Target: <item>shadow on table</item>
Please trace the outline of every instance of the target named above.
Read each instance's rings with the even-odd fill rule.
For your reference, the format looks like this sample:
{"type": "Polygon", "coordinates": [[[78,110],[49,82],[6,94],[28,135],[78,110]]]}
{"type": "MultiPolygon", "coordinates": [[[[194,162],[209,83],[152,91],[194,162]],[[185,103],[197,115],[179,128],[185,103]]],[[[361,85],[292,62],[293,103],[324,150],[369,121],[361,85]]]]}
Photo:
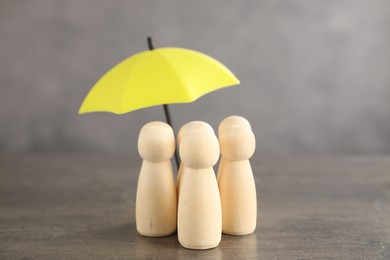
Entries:
{"type": "Polygon", "coordinates": [[[162,237],[146,237],[137,233],[135,223],[127,223],[122,225],[110,227],[98,230],[94,235],[100,240],[104,240],[108,244],[112,244],[118,247],[118,254],[122,253],[129,254],[136,259],[153,259],[157,257],[160,259],[220,259],[224,258],[231,259],[237,259],[241,257],[245,257],[251,250],[251,255],[253,258],[253,252],[256,252],[257,244],[256,234],[253,234],[245,236],[235,236],[223,235],[221,243],[217,248],[206,250],[190,250],[181,246],[178,240],[176,232],[170,236],[162,237]]]}
{"type": "Polygon", "coordinates": [[[135,259],[155,259],[156,257],[159,259],[222,259],[222,254],[221,249],[218,247],[214,249],[206,250],[189,250],[182,247],[178,240],[176,232],[170,236],[162,237],[148,237],[138,234],[136,230],[135,223],[128,223],[121,225],[108,227],[97,230],[90,234],[99,240],[104,242],[107,246],[110,244],[118,248],[117,252],[120,256],[124,254],[135,259]]]}

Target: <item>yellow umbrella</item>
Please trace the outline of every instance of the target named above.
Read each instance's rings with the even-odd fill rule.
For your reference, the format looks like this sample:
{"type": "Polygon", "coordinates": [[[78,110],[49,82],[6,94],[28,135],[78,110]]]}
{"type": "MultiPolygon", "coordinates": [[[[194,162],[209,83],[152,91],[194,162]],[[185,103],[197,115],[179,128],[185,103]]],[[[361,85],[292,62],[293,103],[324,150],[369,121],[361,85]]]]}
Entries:
{"type": "Polygon", "coordinates": [[[111,112],[117,114],[121,114],[142,108],[163,104],[168,123],[172,125],[167,104],[176,103],[186,103],[191,102],[212,91],[225,87],[239,84],[239,81],[229,69],[212,57],[196,51],[180,48],[162,48],[154,49],[152,44],[150,36],[148,39],[149,46],[149,50],[135,54],[118,64],[106,73],[95,85],[90,91],[84,100],[80,108],[79,113],[98,112],[111,112]]]}

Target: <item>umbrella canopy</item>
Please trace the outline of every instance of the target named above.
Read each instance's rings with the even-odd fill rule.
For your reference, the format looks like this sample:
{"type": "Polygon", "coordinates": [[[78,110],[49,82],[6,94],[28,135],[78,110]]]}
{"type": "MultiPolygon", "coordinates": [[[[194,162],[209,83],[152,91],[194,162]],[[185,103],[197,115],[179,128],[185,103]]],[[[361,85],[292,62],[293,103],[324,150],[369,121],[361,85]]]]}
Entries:
{"type": "MultiPolygon", "coordinates": [[[[90,91],[80,107],[79,114],[91,112],[111,112],[117,114],[121,114],[142,108],[158,105],[163,105],[167,123],[173,127],[168,106],[167,104],[176,103],[186,103],[194,101],[203,95],[217,89],[238,84],[238,79],[222,64],[213,58],[202,53],[191,50],[179,48],[164,48],[154,49],[152,43],[151,37],[148,38],[149,51],[142,52],[128,58],[115,66],[102,77],[90,91]]],[[[178,170],[179,168],[179,157],[176,149],[175,151],[175,159],[178,170]]]]}
{"type": "Polygon", "coordinates": [[[212,57],[196,51],[180,48],[159,48],[138,53],[128,58],[115,66],[102,77],[90,91],[81,106],[79,113],[98,112],[111,112],[117,114],[121,114],[142,108],[158,105],[176,103],[185,103],[194,101],[203,95],[220,88],[239,84],[239,81],[229,69],[212,57]]]}

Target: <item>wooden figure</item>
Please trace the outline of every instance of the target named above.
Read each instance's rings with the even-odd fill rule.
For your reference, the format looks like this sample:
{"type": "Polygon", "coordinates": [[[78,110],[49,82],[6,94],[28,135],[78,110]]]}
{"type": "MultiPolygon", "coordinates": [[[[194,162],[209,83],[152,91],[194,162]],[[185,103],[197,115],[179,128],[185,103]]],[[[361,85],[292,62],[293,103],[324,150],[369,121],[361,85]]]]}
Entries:
{"type": "MultiPolygon", "coordinates": [[[[177,140],[178,146],[180,147],[182,136],[186,135],[187,133],[194,132],[207,132],[214,135],[214,131],[212,127],[207,123],[202,121],[193,121],[186,124],[181,127],[178,133],[177,140]]],[[[182,176],[183,168],[183,163],[180,163],[180,166],[178,172],[176,184],[177,194],[178,199],[179,199],[180,189],[182,176]]]]}
{"type": "Polygon", "coordinates": [[[255,136],[249,128],[238,125],[234,125],[225,128],[221,132],[219,138],[222,159],[219,170],[219,177],[218,181],[221,198],[223,226],[223,233],[234,235],[244,235],[252,233],[256,229],[257,213],[257,204],[255,183],[249,159],[254,154],[255,148],[255,136]]]}
{"type": "Polygon", "coordinates": [[[161,122],[150,122],[141,129],[138,141],[138,151],[143,160],[138,181],[136,200],[136,224],[137,230],[141,235],[154,237],[169,235],[176,231],[177,221],[177,199],[173,172],[170,160],[175,150],[175,142],[173,130],[168,124],[161,122]]]}
{"type": "Polygon", "coordinates": [[[219,159],[219,146],[218,141],[215,135],[207,132],[192,132],[183,136],[180,145],[180,155],[184,166],[180,191],[180,196],[178,208],[178,235],[179,241],[183,247],[191,249],[207,249],[217,247],[221,241],[222,223],[221,201],[213,167],[219,159]]]}

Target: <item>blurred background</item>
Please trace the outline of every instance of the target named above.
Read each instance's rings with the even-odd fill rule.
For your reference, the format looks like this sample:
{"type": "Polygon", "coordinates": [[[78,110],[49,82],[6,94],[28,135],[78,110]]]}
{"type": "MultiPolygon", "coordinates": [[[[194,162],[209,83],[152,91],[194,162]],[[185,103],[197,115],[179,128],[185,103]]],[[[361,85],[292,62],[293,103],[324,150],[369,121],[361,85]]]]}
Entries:
{"type": "Polygon", "coordinates": [[[209,54],[223,63],[234,72],[241,82],[241,86],[218,90],[201,98],[194,103],[171,105],[171,111],[176,130],[184,123],[194,120],[208,121],[215,129],[224,117],[234,114],[247,117],[252,124],[257,140],[257,153],[275,155],[302,154],[374,154],[390,152],[390,0],[330,0],[326,1],[314,0],[190,1],[114,0],[110,1],[96,0],[0,0],[0,153],[68,153],[137,154],[137,134],[144,123],[154,120],[164,120],[163,108],[159,107],[144,109],[120,116],[106,113],[78,114],[78,110],[85,96],[98,79],[110,68],[128,56],[147,49],[146,37],[152,35],[155,47],[175,46],[193,49],[209,54]]]}

